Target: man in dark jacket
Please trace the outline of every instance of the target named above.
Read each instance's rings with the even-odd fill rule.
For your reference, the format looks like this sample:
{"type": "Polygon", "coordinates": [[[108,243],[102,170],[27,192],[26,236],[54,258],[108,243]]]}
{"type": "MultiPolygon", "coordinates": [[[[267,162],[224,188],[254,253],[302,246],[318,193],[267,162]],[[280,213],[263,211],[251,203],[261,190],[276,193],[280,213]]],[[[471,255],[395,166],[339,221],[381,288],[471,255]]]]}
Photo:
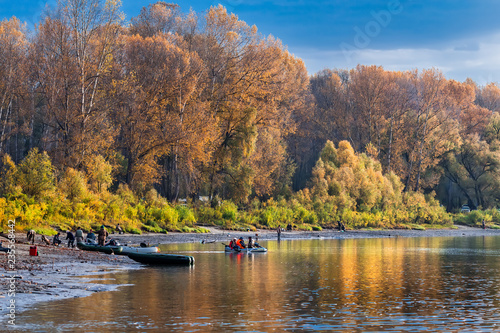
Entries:
{"type": "Polygon", "coordinates": [[[69,231],[67,232],[67,236],[66,240],[68,240],[68,247],[73,248],[74,248],[74,245],[75,237],[71,231],[69,231]]]}

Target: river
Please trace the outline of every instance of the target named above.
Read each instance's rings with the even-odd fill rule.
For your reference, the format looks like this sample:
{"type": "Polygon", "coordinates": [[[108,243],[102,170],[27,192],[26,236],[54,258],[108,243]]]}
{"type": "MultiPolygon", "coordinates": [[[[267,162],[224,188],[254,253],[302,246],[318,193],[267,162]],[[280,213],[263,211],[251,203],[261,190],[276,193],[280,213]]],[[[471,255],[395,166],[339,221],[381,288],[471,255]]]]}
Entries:
{"type": "Polygon", "coordinates": [[[37,304],[31,309],[18,315],[17,329],[33,332],[278,332],[340,331],[361,332],[393,331],[402,332],[430,331],[439,332],[500,332],[500,237],[461,237],[405,238],[331,240],[326,239],[261,242],[269,249],[268,253],[244,254],[225,254],[221,244],[171,244],[162,246],[162,251],[188,254],[195,257],[197,263],[192,267],[170,267],[148,268],[111,275],[95,276],[105,283],[124,284],[118,291],[96,293],[91,296],[37,304]]]}

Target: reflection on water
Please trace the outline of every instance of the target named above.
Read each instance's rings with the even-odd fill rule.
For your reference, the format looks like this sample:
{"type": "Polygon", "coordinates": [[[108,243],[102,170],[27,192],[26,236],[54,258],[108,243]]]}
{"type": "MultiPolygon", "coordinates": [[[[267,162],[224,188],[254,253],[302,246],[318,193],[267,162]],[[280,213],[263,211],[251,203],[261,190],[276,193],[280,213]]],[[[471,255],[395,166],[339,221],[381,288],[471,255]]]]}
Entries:
{"type": "Polygon", "coordinates": [[[478,238],[411,238],[344,240],[317,240],[261,243],[269,249],[269,253],[245,254],[224,254],[220,244],[187,244],[163,246],[163,251],[192,253],[196,260],[195,267],[173,267],[151,268],[112,275],[116,279],[108,283],[134,284],[123,287],[118,291],[98,293],[89,297],[41,304],[36,308],[19,315],[18,324],[22,329],[35,332],[73,331],[114,332],[141,331],[162,332],[171,331],[194,332],[248,331],[257,332],[280,331],[470,331],[500,331],[500,305],[498,300],[500,284],[500,237],[478,238]]]}

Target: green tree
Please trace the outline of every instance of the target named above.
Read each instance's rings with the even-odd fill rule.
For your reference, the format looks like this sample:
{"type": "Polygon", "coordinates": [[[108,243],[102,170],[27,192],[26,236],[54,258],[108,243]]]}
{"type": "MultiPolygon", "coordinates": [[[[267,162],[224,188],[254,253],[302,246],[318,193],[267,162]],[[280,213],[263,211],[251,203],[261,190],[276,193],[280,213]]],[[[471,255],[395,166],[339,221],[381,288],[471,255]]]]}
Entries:
{"type": "Polygon", "coordinates": [[[94,192],[99,193],[108,189],[112,182],[112,167],[110,163],[106,161],[104,157],[100,155],[92,155],[86,162],[86,174],[91,188],[94,192]]]}
{"type": "Polygon", "coordinates": [[[63,176],[58,185],[59,190],[60,190],[65,194],[68,199],[73,200],[81,198],[86,194],[87,190],[86,181],[85,177],[82,172],[76,170],[72,168],[67,168],[65,171],[63,176]]]}
{"type": "Polygon", "coordinates": [[[6,154],[2,157],[2,161],[0,171],[0,196],[6,196],[15,192],[15,188],[17,184],[16,178],[17,176],[17,168],[10,155],[6,154]]]}
{"type": "Polygon", "coordinates": [[[45,151],[41,153],[35,148],[30,150],[28,154],[21,162],[18,166],[17,179],[18,184],[26,195],[34,197],[40,197],[45,192],[52,190],[55,184],[54,170],[50,159],[48,155],[45,151]]]}

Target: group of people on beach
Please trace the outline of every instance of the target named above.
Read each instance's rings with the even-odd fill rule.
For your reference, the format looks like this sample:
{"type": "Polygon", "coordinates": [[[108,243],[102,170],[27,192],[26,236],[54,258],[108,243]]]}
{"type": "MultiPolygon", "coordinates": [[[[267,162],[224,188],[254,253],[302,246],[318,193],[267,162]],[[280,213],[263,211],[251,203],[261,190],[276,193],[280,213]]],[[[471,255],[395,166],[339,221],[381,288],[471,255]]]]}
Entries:
{"type": "MultiPolygon", "coordinates": [[[[91,228],[89,231],[85,239],[85,242],[89,244],[104,245],[106,238],[110,235],[107,231],[104,226],[101,226],[100,230],[95,234],[91,228]],[[97,236],[97,241],[95,240],[97,236]]],[[[83,230],[79,226],[75,233],[68,231],[66,233],[66,239],[68,242],[68,248],[75,248],[75,239],[77,244],[84,242],[84,235],[83,230]]],[[[60,231],[53,237],[52,244],[58,246],[63,242],[60,238],[60,231]]]]}
{"type": "MultiPolygon", "coordinates": [[[[97,245],[104,246],[107,238],[110,236],[104,225],[102,225],[96,234],[91,228],[84,238],[84,231],[79,226],[74,234],[71,230],[67,230],[65,240],[68,240],[68,248],[74,248],[76,240],[76,244],[84,241],[88,244],[92,244],[97,245]]],[[[41,235],[41,239],[45,244],[50,245],[58,246],[62,244],[61,236],[61,232],[57,232],[53,237],[51,242],[45,235],[41,235]]],[[[29,230],[27,233],[27,237],[28,243],[34,244],[35,240],[36,232],[33,230],[29,230]]],[[[125,233],[121,227],[119,223],[116,228],[116,231],[120,234],[125,233]]]]}

